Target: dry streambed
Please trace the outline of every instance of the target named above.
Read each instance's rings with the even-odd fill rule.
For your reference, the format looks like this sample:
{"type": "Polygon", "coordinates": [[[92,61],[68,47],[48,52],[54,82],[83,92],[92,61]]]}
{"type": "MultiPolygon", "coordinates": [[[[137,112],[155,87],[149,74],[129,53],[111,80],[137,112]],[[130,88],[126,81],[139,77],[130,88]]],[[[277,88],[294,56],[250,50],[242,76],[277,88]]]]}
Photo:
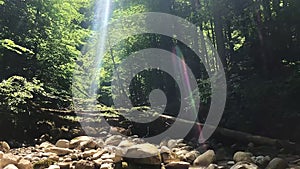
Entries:
{"type": "Polygon", "coordinates": [[[235,152],[233,156],[227,156],[225,151],[206,149],[203,147],[194,147],[186,143],[181,139],[177,140],[173,139],[164,140],[158,145],[150,144],[139,138],[135,137],[124,137],[120,135],[115,135],[103,133],[103,137],[96,137],[82,136],[69,140],[61,139],[57,141],[55,145],[48,142],[44,142],[34,147],[26,147],[14,149],[10,149],[6,142],[0,142],[0,169],[42,169],[44,168],[53,169],[128,169],[196,169],[201,168],[216,169],[228,168],[233,169],[280,169],[291,168],[300,169],[300,155],[279,155],[276,157],[265,155],[254,155],[250,152],[240,151],[235,152]]]}

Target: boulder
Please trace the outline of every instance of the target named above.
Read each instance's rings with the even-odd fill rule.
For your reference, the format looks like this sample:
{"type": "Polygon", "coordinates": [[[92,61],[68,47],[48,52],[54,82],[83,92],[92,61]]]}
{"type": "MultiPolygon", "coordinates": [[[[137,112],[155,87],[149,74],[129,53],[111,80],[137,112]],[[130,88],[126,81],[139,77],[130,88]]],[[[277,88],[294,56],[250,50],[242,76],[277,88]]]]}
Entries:
{"type": "Polygon", "coordinates": [[[32,163],[28,160],[22,159],[20,159],[17,164],[17,167],[20,169],[32,169],[33,167],[32,163]]]}
{"type": "Polygon", "coordinates": [[[114,169],[113,166],[113,164],[109,163],[105,163],[101,165],[100,168],[101,169],[114,169]]]}
{"type": "Polygon", "coordinates": [[[105,145],[108,145],[117,146],[121,143],[122,139],[122,136],[118,135],[114,135],[109,137],[105,140],[105,145]]]}
{"type": "Polygon", "coordinates": [[[248,152],[245,152],[239,151],[235,153],[233,157],[233,160],[236,162],[246,161],[249,162],[253,162],[252,157],[251,159],[252,155],[252,154],[248,152]]]}
{"type": "Polygon", "coordinates": [[[90,157],[97,153],[97,150],[92,149],[92,150],[85,151],[82,153],[82,157],[85,158],[90,157]]]}
{"type": "Polygon", "coordinates": [[[56,165],[51,165],[47,168],[50,169],[60,169],[60,166],[56,165]]]}
{"type": "Polygon", "coordinates": [[[194,161],[200,154],[198,151],[191,151],[187,153],[184,155],[185,162],[186,161],[192,164],[194,161]]]}
{"type": "Polygon", "coordinates": [[[57,141],[55,145],[56,146],[62,148],[69,148],[69,146],[70,142],[68,140],[64,139],[61,139],[57,141]]]}
{"type": "Polygon", "coordinates": [[[3,153],[8,153],[10,149],[10,147],[8,143],[4,141],[0,141],[0,151],[5,152],[3,153]]]}
{"type": "Polygon", "coordinates": [[[4,154],[1,160],[0,161],[0,168],[2,168],[7,165],[9,164],[13,164],[16,165],[21,158],[21,157],[13,155],[14,154],[9,153],[8,154],[4,154]]]}
{"type": "Polygon", "coordinates": [[[160,165],[161,163],[161,159],[159,155],[159,151],[157,147],[155,145],[147,143],[143,143],[145,144],[140,144],[129,147],[127,152],[125,155],[125,157],[129,160],[139,164],[156,165],[160,165]]]}
{"type": "Polygon", "coordinates": [[[1,151],[0,152],[0,161],[3,157],[4,153],[1,151]]]}
{"type": "Polygon", "coordinates": [[[171,162],[166,165],[165,164],[165,169],[188,169],[190,167],[190,163],[181,161],[177,162],[171,162]]]}
{"type": "Polygon", "coordinates": [[[253,160],[257,166],[258,165],[260,168],[265,168],[268,164],[270,161],[271,160],[269,156],[256,156],[258,157],[254,157],[253,160]]]}
{"type": "Polygon", "coordinates": [[[215,156],[215,152],[213,150],[209,150],[204,153],[200,155],[195,159],[193,164],[196,166],[202,166],[206,167],[210,165],[215,159],[216,158],[215,156]]]}
{"type": "Polygon", "coordinates": [[[129,140],[124,140],[120,142],[118,146],[118,147],[123,148],[127,148],[132,146],[136,144],[135,143],[129,140]]]}
{"type": "Polygon", "coordinates": [[[71,163],[69,162],[61,162],[57,164],[60,168],[61,169],[70,169],[71,163]]]}
{"type": "Polygon", "coordinates": [[[5,167],[2,169],[17,169],[19,168],[14,165],[14,164],[10,164],[5,167]]]}
{"type": "Polygon", "coordinates": [[[232,166],[230,169],[258,169],[258,166],[253,163],[245,161],[240,161],[242,162],[239,162],[232,166]]]}
{"type": "Polygon", "coordinates": [[[50,148],[46,148],[45,151],[45,152],[49,152],[57,154],[59,156],[61,156],[69,154],[73,152],[73,151],[67,148],[52,147],[48,147],[50,148]]]}
{"type": "Polygon", "coordinates": [[[46,148],[53,147],[55,146],[47,141],[42,143],[39,145],[39,148],[46,148]]]}
{"type": "Polygon", "coordinates": [[[75,169],[94,169],[95,168],[95,164],[92,162],[84,160],[79,160],[81,161],[76,162],[75,167],[75,169]]]}
{"type": "Polygon", "coordinates": [[[275,158],[271,160],[267,166],[266,169],[284,169],[288,168],[288,164],[284,159],[280,158],[275,158]]]}
{"type": "Polygon", "coordinates": [[[114,153],[105,153],[107,154],[103,154],[101,157],[101,158],[103,161],[109,159],[113,160],[111,161],[115,163],[122,161],[122,157],[114,153]]]}
{"type": "Polygon", "coordinates": [[[81,136],[77,137],[71,140],[69,144],[69,148],[74,149],[72,148],[76,148],[81,145],[79,144],[82,142],[87,142],[93,140],[93,138],[88,136],[81,136]]]}

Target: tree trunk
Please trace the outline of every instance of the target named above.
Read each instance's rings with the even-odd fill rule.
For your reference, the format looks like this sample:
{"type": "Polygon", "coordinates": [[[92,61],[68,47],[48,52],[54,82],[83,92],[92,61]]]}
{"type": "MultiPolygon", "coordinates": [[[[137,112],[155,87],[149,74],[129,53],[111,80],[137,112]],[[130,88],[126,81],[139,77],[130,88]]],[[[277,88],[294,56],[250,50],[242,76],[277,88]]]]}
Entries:
{"type": "Polygon", "coordinates": [[[225,42],[223,30],[223,21],[221,12],[218,11],[222,11],[220,2],[217,0],[215,0],[214,3],[213,9],[214,25],[214,29],[216,36],[216,38],[217,50],[222,63],[225,70],[227,69],[226,51],[225,46],[225,42]]]}

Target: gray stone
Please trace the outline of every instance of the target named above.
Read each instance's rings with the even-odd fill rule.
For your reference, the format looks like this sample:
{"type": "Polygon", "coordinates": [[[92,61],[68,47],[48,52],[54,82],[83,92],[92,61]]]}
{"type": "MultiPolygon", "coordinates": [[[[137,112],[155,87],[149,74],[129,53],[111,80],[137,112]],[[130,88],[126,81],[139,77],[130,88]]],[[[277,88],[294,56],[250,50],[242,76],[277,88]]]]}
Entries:
{"type": "Polygon", "coordinates": [[[284,169],[288,168],[288,163],[283,159],[279,158],[275,158],[271,160],[267,166],[266,169],[284,169]]]}
{"type": "Polygon", "coordinates": [[[252,157],[251,159],[252,155],[252,154],[248,152],[245,152],[239,151],[235,153],[233,157],[233,160],[236,162],[246,161],[249,162],[253,162],[252,157]]]}
{"type": "Polygon", "coordinates": [[[147,143],[143,144],[140,144],[129,147],[127,152],[125,155],[125,156],[127,159],[131,159],[131,161],[141,164],[158,165],[162,164],[161,163],[161,159],[159,155],[159,151],[157,147],[154,145],[147,143]],[[139,159],[136,158],[138,157],[139,159]]]}
{"type": "Polygon", "coordinates": [[[239,162],[232,166],[230,169],[258,169],[258,166],[253,163],[245,161],[240,161],[242,162],[239,162]]]}

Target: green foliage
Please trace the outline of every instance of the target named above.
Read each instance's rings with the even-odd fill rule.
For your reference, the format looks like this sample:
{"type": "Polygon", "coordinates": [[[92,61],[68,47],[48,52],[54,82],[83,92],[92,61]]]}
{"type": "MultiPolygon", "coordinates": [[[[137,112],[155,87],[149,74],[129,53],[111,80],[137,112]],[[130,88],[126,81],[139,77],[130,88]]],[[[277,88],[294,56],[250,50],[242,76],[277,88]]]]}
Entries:
{"type": "Polygon", "coordinates": [[[10,78],[1,82],[0,85],[0,109],[4,111],[10,111],[16,113],[26,113],[32,109],[39,96],[43,95],[47,95],[46,94],[43,88],[43,84],[41,84],[39,80],[35,79],[34,78],[31,82],[26,79],[23,77],[18,76],[14,76],[10,78]]]}

